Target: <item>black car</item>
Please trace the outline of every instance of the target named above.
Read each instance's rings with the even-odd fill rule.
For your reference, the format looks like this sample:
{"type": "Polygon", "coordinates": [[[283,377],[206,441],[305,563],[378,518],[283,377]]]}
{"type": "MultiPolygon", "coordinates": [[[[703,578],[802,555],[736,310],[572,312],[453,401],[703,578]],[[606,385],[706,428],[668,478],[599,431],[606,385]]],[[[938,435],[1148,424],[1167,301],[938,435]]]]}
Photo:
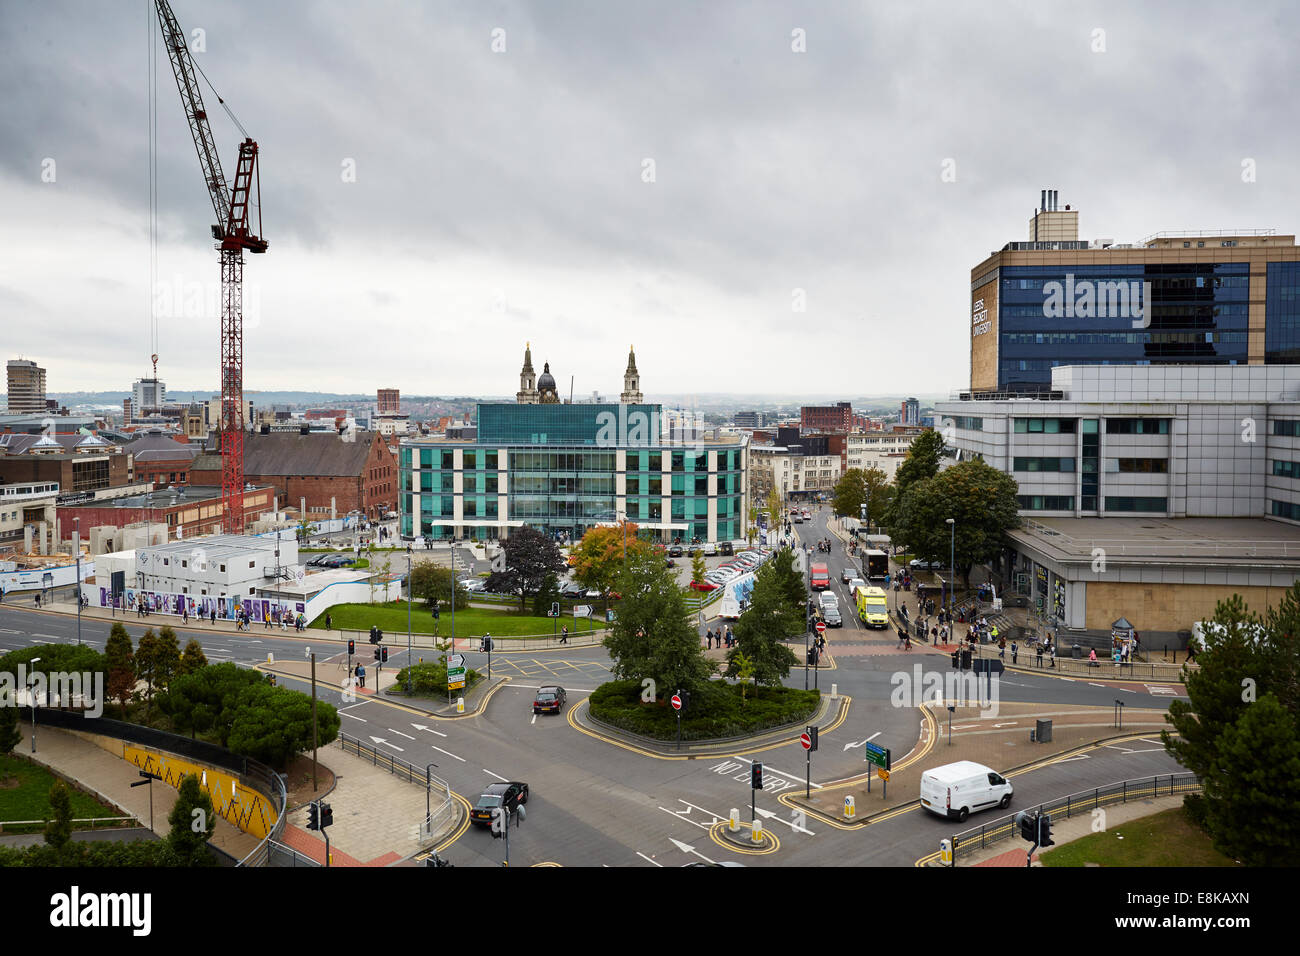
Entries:
{"type": "Polygon", "coordinates": [[[668,552],[669,557],[679,557],[683,556],[684,552],[682,545],[679,543],[673,543],[668,552]]]}
{"type": "Polygon", "coordinates": [[[487,828],[492,825],[493,809],[505,807],[511,811],[528,802],[529,790],[527,783],[517,782],[501,782],[490,784],[480,796],[470,813],[471,824],[487,828]]]}
{"type": "Polygon", "coordinates": [[[719,546],[720,553],[725,556],[730,556],[734,555],[734,547],[731,541],[724,541],[719,546]]]}
{"type": "Polygon", "coordinates": [[[563,711],[567,698],[564,688],[557,685],[542,685],[535,696],[533,704],[533,713],[552,712],[558,714],[563,711]]]}

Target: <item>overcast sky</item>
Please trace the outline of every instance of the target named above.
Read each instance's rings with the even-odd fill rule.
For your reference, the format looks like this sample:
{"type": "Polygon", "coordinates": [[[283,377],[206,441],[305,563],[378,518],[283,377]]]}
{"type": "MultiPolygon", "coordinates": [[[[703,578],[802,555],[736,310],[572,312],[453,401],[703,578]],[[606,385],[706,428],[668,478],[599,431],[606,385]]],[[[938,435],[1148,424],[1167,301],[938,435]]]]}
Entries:
{"type": "MultiPolygon", "coordinates": [[[[245,387],[360,392],[394,386],[409,394],[512,394],[526,340],[566,389],[617,396],[629,345],[634,343],[646,393],[941,393],[969,382],[969,269],[1008,240],[1020,240],[1044,186],[1080,211],[1081,237],[1136,241],[1158,230],[1270,227],[1297,230],[1296,6],[1286,3],[946,3],[298,2],[172,0],[180,25],[207,47],[193,56],[261,149],[261,197],[269,252],[246,265],[245,387]]],[[[148,33],[153,0],[3,0],[0,4],[0,309],[6,358],[31,357],[48,369],[48,390],[125,389],[147,370],[150,347],[148,33]]],[[[213,216],[168,61],[158,53],[159,373],[171,388],[218,388],[218,264],[208,231],[213,216]]],[[[232,175],[241,134],[203,87],[224,170],[232,175]]]]}

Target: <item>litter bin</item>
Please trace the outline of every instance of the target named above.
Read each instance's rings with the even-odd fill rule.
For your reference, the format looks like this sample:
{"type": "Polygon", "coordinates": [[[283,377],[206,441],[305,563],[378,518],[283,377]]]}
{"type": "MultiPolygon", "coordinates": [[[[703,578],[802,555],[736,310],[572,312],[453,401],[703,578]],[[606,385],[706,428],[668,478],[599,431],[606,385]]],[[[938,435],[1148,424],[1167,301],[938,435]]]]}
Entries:
{"type": "Polygon", "coordinates": [[[1081,659],[1083,656],[1082,647],[1077,643],[1072,644],[1072,657],[1076,659],[1081,659]]]}
{"type": "Polygon", "coordinates": [[[1052,721],[1049,719],[1038,719],[1036,722],[1036,736],[1037,742],[1046,743],[1052,741],[1052,721]]]}

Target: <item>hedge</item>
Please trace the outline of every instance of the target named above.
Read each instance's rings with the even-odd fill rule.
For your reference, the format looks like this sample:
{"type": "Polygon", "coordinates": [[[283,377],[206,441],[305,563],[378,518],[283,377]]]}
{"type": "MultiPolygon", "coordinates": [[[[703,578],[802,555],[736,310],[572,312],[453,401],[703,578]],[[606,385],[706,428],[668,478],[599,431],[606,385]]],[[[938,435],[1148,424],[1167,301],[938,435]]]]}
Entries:
{"type": "MultiPolygon", "coordinates": [[[[712,682],[691,693],[690,707],[682,712],[681,725],[682,739],[691,741],[748,736],[770,728],[794,723],[812,715],[820,704],[820,693],[783,687],[745,687],[745,697],[742,701],[740,684],[712,682]]],[[[640,681],[610,681],[597,688],[588,699],[592,717],[627,731],[661,740],[675,740],[677,735],[677,714],[670,705],[670,694],[649,703],[642,702],[640,681]]]]}

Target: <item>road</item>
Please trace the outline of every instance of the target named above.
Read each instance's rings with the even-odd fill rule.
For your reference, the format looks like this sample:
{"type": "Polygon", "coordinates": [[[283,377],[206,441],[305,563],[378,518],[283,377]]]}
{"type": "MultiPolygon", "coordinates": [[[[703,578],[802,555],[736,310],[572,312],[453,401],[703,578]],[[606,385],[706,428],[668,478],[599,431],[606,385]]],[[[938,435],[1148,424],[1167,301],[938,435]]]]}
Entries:
{"type": "MultiPolygon", "coordinates": [[[[493,672],[510,678],[481,715],[454,720],[430,719],[396,702],[372,699],[346,703],[337,688],[323,688],[320,697],[340,708],[343,731],[418,766],[434,761],[439,775],[472,804],[484,785],[497,780],[523,780],[531,786],[527,820],[510,834],[511,865],[676,866],[701,859],[742,859],[748,865],[910,865],[958,827],[915,809],[861,829],[841,830],[810,818],[804,827],[777,798],[805,787],[805,756],[797,741],[699,759],[665,759],[591,736],[564,716],[533,716],[530,696],[541,683],[560,683],[568,689],[570,710],[610,675],[604,648],[563,648],[552,651],[493,653],[493,672]],[[766,785],[756,804],[782,843],[778,854],[741,857],[715,843],[708,830],[735,807],[748,820],[750,760],[764,762],[766,785]]],[[[947,670],[948,658],[924,651],[901,652],[889,636],[859,628],[853,614],[845,612],[846,628],[827,631],[832,665],[815,673],[818,686],[852,697],[847,720],[822,734],[810,778],[814,788],[863,771],[861,743],[868,738],[902,756],[916,746],[921,722],[916,708],[892,706],[889,695],[899,675],[921,664],[925,669],[947,670]]],[[[210,661],[254,666],[268,659],[301,659],[309,646],[317,652],[320,681],[340,681],[343,670],[328,659],[342,652],[342,644],[323,642],[318,634],[255,628],[248,633],[215,632],[157,616],[144,621],[131,615],[122,619],[134,639],[148,626],[174,625],[182,645],[195,636],[210,661]]],[[[1157,744],[1110,748],[1015,777],[1017,806],[1121,779],[1179,769],[1157,744]]],[[[1110,707],[1119,691],[1099,683],[1016,672],[1003,681],[1002,700],[1110,707]]],[[[0,650],[76,640],[76,617],[0,604],[0,650]]],[[[471,828],[440,853],[457,865],[500,865],[505,846],[485,831],[471,828]]],[[[1135,687],[1122,687],[1129,708],[1163,710],[1170,699],[1135,687]]],[[[111,621],[83,620],[84,642],[102,650],[111,621]]],[[[848,556],[837,542],[826,559],[836,587],[848,556]]],[[[804,538],[827,537],[824,513],[798,528],[804,538]]],[[[388,667],[402,667],[407,652],[396,635],[388,667]]],[[[486,655],[466,653],[469,666],[486,670],[486,655]]],[[[309,691],[306,682],[280,676],[281,685],[309,691]]],[[[795,669],[786,683],[803,687],[803,668],[795,669]]]]}

